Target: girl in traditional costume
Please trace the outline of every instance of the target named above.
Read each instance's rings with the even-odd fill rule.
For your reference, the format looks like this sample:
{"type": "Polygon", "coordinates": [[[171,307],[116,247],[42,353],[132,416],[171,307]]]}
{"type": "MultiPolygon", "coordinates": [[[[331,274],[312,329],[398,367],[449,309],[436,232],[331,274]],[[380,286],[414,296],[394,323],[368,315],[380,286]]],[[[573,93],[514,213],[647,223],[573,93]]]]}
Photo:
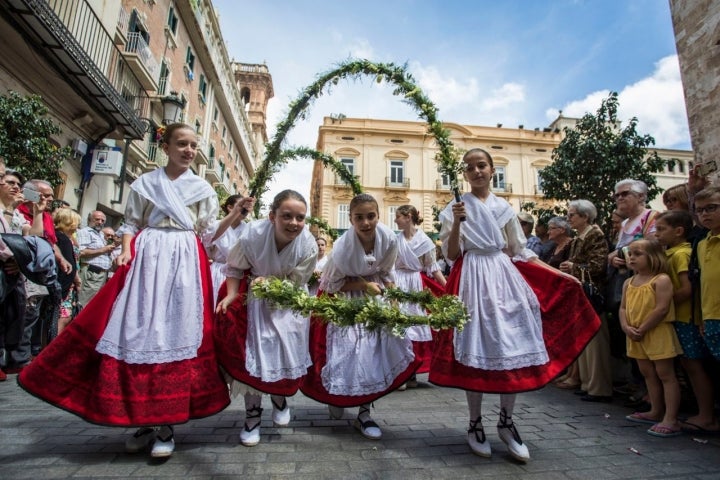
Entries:
{"type": "MultiPolygon", "coordinates": [[[[355,427],[368,439],[380,439],[383,432],[370,416],[370,406],[373,401],[396,389],[408,380],[418,367],[410,339],[397,337],[386,331],[368,331],[361,325],[342,327],[324,323],[316,319],[311,324],[311,348],[313,364],[301,387],[304,394],[329,406],[332,418],[341,418],[345,408],[359,406],[355,427]]],[[[397,237],[389,228],[379,223],[378,203],[369,194],[361,194],[353,198],[349,206],[351,226],[334,244],[333,250],[321,278],[320,286],[321,292],[353,298],[379,295],[384,288],[394,285],[393,271],[397,255],[397,237]]]]}
{"type": "Polygon", "coordinates": [[[221,291],[217,310],[219,314],[216,326],[216,341],[220,363],[230,375],[241,383],[234,388],[235,392],[244,394],[246,419],[239,439],[244,446],[255,446],[260,442],[261,393],[270,394],[273,407],[272,421],[278,426],[288,426],[292,414],[285,398],[295,394],[311,362],[309,351],[309,318],[290,310],[277,308],[265,300],[255,298],[249,288],[251,284],[270,276],[289,280],[304,289],[314,270],[317,259],[317,247],[314,238],[305,225],[307,205],[303,196],[292,190],[286,190],[275,196],[268,219],[251,222],[243,230],[228,255],[226,270],[227,296],[221,291]]]}
{"type": "Polygon", "coordinates": [[[152,457],[168,457],[174,450],[173,425],[217,413],[229,404],[228,390],[217,365],[212,335],[213,311],[210,267],[198,233],[213,231],[218,209],[217,197],[212,187],[189,168],[197,153],[198,139],[192,127],[182,124],[172,124],[165,129],[161,145],[168,158],[167,166],[142,175],[132,184],[125,213],[125,224],[117,231],[122,237],[122,252],[116,260],[119,268],[110,280],[57,339],[50,343],[19,377],[19,384],[31,393],[90,422],[105,425],[141,428],[126,443],[126,451],[137,452],[152,444],[152,457]]]}
{"type": "Polygon", "coordinates": [[[530,455],[513,422],[512,417],[517,392],[540,388],[554,378],[577,356],[597,330],[599,321],[583,293],[577,280],[542,263],[532,251],[525,248],[526,240],[516,214],[507,202],[495,196],[490,190],[494,169],[491,156],[485,150],[474,148],[464,155],[465,176],[472,190],[462,196],[462,201],[448,205],[440,214],[443,254],[455,263],[448,279],[447,292],[457,294],[465,303],[471,318],[462,331],[445,330],[438,333],[429,379],[435,384],[466,389],[470,416],[467,440],[474,454],[486,457],[491,456],[491,448],[483,428],[481,411],[483,392],[500,394],[500,414],[497,426],[500,439],[506,444],[512,456],[522,462],[529,460],[530,455]]]}
{"type": "MultiPolygon", "coordinates": [[[[411,205],[405,205],[397,208],[395,222],[401,231],[397,234],[398,250],[398,255],[395,267],[395,278],[397,287],[404,291],[411,292],[422,291],[425,287],[437,295],[443,295],[446,281],[436,260],[435,252],[436,247],[426,233],[417,228],[423,221],[415,207],[411,205]]],[[[407,333],[412,342],[416,357],[423,362],[417,373],[427,373],[430,367],[433,339],[430,327],[426,325],[419,325],[408,328],[407,333]]],[[[400,307],[403,312],[409,315],[426,315],[425,309],[416,304],[404,303],[400,307]]],[[[414,374],[407,383],[407,387],[412,388],[417,386],[417,381],[414,374]]]]}

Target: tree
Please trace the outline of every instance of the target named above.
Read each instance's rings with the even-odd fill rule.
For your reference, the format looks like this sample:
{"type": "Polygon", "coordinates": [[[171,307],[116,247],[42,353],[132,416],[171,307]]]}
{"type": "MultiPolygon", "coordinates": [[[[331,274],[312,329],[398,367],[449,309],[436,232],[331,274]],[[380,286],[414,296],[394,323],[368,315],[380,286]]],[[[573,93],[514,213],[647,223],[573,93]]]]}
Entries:
{"type": "Polygon", "coordinates": [[[645,182],[648,187],[648,202],[661,192],[652,173],[662,170],[666,162],[658,156],[656,151],[649,152],[648,148],[656,143],[651,135],[640,135],[637,131],[638,120],[634,117],[629,120],[627,126],[621,128],[617,118],[618,94],[612,91],[594,115],[588,113],[582,117],[574,128],[564,127],[564,138],[552,154],[553,163],[539,173],[545,198],[563,201],[586,199],[592,202],[598,209],[597,223],[602,227],[610,227],[611,214],[615,207],[613,196],[615,184],[622,179],[631,178],[645,182]]]}
{"type": "Polygon", "coordinates": [[[56,186],[62,183],[59,173],[64,161],[72,158],[72,150],[68,147],[58,147],[50,141],[51,136],[61,133],[61,129],[47,116],[48,110],[40,97],[36,95],[23,96],[11,90],[7,95],[0,96],[0,156],[5,157],[7,167],[18,171],[28,179],[43,179],[56,186]]]}

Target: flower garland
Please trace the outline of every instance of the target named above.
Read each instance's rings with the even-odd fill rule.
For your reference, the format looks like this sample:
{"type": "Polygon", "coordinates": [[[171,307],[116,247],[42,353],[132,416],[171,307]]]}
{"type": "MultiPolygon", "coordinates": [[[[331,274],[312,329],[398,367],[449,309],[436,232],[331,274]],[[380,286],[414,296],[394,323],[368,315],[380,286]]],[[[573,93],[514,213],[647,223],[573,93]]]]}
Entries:
{"type": "Polygon", "coordinates": [[[407,328],[416,325],[428,325],[435,330],[453,328],[461,330],[469,319],[465,306],[456,296],[450,295],[435,297],[429,292],[405,292],[396,288],[388,288],[379,296],[368,296],[361,298],[346,298],[342,296],[331,296],[324,294],[318,297],[313,297],[290,281],[273,278],[267,278],[253,284],[251,289],[255,297],[267,300],[278,307],[290,309],[303,315],[309,315],[340,327],[347,327],[362,323],[369,332],[384,328],[401,337],[405,336],[407,328]],[[396,306],[398,302],[417,303],[430,313],[426,316],[405,314],[396,306]]]}
{"type": "Polygon", "coordinates": [[[283,159],[281,147],[288,133],[298,120],[306,118],[308,109],[313,100],[322,95],[326,86],[336,85],[343,79],[360,77],[361,75],[374,76],[377,83],[386,81],[396,85],[393,95],[403,96],[403,101],[415,108],[421,118],[425,120],[428,126],[428,133],[434,137],[440,150],[436,156],[439,172],[448,177],[452,191],[459,197],[459,189],[458,176],[461,172],[461,166],[458,160],[458,152],[450,139],[450,133],[437,118],[437,108],[417,85],[411,74],[407,72],[405,66],[399,66],[392,63],[377,63],[364,59],[352,59],[338,65],[338,67],[320,75],[317,80],[302,91],[298,98],[290,103],[287,116],[278,125],[273,139],[266,147],[265,160],[258,166],[250,183],[250,195],[258,199],[255,205],[255,214],[259,217],[261,205],[260,197],[268,190],[267,183],[287,158],[283,159]]]}

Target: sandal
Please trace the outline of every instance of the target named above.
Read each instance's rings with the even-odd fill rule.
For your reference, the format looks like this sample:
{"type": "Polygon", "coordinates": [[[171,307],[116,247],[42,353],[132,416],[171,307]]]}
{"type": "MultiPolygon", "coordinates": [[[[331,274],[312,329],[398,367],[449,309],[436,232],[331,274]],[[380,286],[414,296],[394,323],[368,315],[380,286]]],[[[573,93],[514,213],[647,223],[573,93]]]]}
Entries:
{"type": "Polygon", "coordinates": [[[646,412],[636,412],[626,416],[625,419],[632,422],[637,423],[650,424],[654,425],[661,421],[661,419],[654,419],[648,416],[646,412]]]}
{"type": "Polygon", "coordinates": [[[259,407],[255,407],[246,411],[246,419],[242,430],[240,434],[240,441],[243,445],[248,447],[257,445],[260,441],[260,425],[261,421],[259,420],[262,414],[263,409],[259,407]],[[248,427],[248,419],[258,419],[257,423],[251,428],[248,427]]]}
{"type": "Polygon", "coordinates": [[[650,435],[664,438],[673,437],[683,434],[681,427],[673,427],[657,423],[648,429],[647,432],[650,435]]]}

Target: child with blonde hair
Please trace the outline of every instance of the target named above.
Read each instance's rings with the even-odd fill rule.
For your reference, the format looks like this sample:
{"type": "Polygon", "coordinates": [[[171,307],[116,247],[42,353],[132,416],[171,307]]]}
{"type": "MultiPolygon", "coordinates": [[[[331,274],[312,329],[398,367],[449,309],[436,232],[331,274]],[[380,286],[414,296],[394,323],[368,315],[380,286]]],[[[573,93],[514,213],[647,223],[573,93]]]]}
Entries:
{"type": "Polygon", "coordinates": [[[636,273],[625,282],[619,314],[620,324],[627,337],[627,356],[636,360],[647,387],[651,409],[647,412],[636,412],[625,417],[629,421],[654,424],[646,432],[651,435],[661,437],[678,436],[681,432],[677,417],[680,400],[680,390],[674,368],[674,358],[683,352],[672,324],[674,319],[673,284],[667,273],[668,269],[666,256],[663,248],[657,241],[640,239],[630,243],[626,257],[628,267],[636,273]]]}

